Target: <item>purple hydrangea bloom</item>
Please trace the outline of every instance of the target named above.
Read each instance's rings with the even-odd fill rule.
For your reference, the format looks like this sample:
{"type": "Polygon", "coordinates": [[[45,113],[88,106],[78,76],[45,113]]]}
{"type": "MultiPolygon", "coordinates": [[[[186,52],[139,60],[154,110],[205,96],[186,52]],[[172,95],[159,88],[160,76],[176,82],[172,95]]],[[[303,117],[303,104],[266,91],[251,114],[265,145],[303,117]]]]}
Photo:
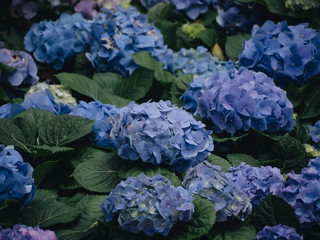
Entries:
{"type": "Polygon", "coordinates": [[[19,203],[21,208],[30,203],[35,197],[36,185],[34,184],[34,180],[32,176],[33,172],[32,166],[28,163],[24,163],[22,158],[19,152],[13,149],[13,147],[11,146],[4,147],[4,145],[0,145],[0,203],[1,203],[8,199],[16,199],[19,203]]]}
{"type": "Polygon", "coordinates": [[[285,87],[287,83],[291,81],[299,85],[305,84],[307,80],[315,76],[320,73],[320,33],[308,27],[308,24],[304,23],[294,26],[288,26],[286,20],[277,24],[271,21],[266,21],[262,27],[255,25],[251,32],[252,37],[247,41],[244,44],[243,50],[239,56],[239,64],[253,70],[265,72],[269,76],[275,79],[275,80],[280,86],[285,87]]]}
{"type": "Polygon", "coordinates": [[[111,116],[115,115],[120,111],[116,106],[107,104],[103,104],[99,101],[95,99],[96,100],[88,103],[82,101],[71,111],[71,115],[81,116],[91,120],[95,120],[93,126],[93,130],[90,136],[90,138],[93,142],[99,146],[106,147],[115,147],[115,141],[106,138],[106,132],[109,132],[112,126],[106,124],[106,120],[111,116]]]}
{"type": "Polygon", "coordinates": [[[312,140],[315,144],[316,148],[320,149],[320,120],[316,122],[314,126],[309,126],[309,134],[312,139],[312,140]]]}
{"type": "Polygon", "coordinates": [[[250,200],[246,194],[242,191],[222,172],[220,167],[211,165],[208,161],[205,161],[189,169],[186,174],[183,181],[183,186],[188,189],[192,193],[208,199],[213,203],[215,208],[217,211],[217,221],[222,222],[227,221],[227,217],[231,216],[235,217],[239,215],[242,221],[251,213],[252,207],[250,200]]]}
{"type": "Polygon", "coordinates": [[[120,182],[105,199],[101,206],[107,222],[111,221],[117,212],[119,215],[118,220],[120,227],[129,232],[138,233],[142,231],[148,236],[152,236],[156,233],[167,236],[173,225],[179,221],[186,222],[191,221],[194,210],[193,198],[189,191],[180,186],[176,188],[171,184],[170,180],[160,175],[153,176],[151,179],[142,173],[137,177],[130,177],[125,181],[120,182]]]}
{"type": "Polygon", "coordinates": [[[226,174],[229,179],[244,192],[248,195],[252,204],[253,208],[256,208],[261,202],[265,198],[269,195],[275,193],[278,188],[282,185],[284,181],[283,177],[280,172],[280,169],[274,167],[268,166],[254,167],[244,164],[246,163],[241,163],[238,167],[234,168],[230,168],[226,174]]]}
{"type": "Polygon", "coordinates": [[[175,75],[179,76],[189,74],[194,74],[193,82],[190,83],[188,89],[181,97],[184,101],[184,108],[192,113],[197,113],[197,100],[201,95],[201,90],[205,84],[206,79],[211,75],[218,72],[225,72],[235,67],[235,63],[233,61],[223,62],[219,62],[217,58],[213,57],[208,51],[207,49],[201,46],[198,46],[197,49],[188,49],[182,48],[179,52],[173,53],[172,62],[172,69],[175,75]]]}
{"type": "Polygon", "coordinates": [[[16,224],[11,230],[10,228],[4,229],[0,226],[0,239],[7,240],[58,240],[58,239],[53,231],[48,230],[44,230],[40,229],[38,226],[34,227],[35,228],[24,225],[16,224]]]}
{"type": "Polygon", "coordinates": [[[41,5],[44,1],[45,0],[12,0],[12,6],[15,10],[19,16],[22,16],[28,20],[29,20],[34,17],[37,13],[41,5]]]}
{"type": "Polygon", "coordinates": [[[28,85],[32,85],[36,84],[39,78],[37,75],[38,70],[36,65],[32,57],[28,53],[21,51],[14,51],[3,48],[0,45],[0,63],[8,66],[15,69],[13,72],[3,71],[0,77],[0,80],[4,80],[9,82],[13,86],[28,85]]]}
{"type": "Polygon", "coordinates": [[[119,156],[124,159],[133,160],[142,159],[142,161],[151,163],[157,165],[163,162],[169,165],[169,167],[176,171],[181,172],[205,160],[213,149],[213,142],[209,132],[204,129],[205,125],[199,121],[196,121],[191,114],[182,109],[175,106],[169,101],[161,101],[159,102],[149,102],[139,105],[132,103],[127,106],[120,109],[119,114],[108,118],[106,122],[107,125],[113,125],[109,135],[112,140],[116,142],[119,156]]]}
{"type": "Polygon", "coordinates": [[[295,123],[293,116],[292,104],[288,99],[285,91],[276,86],[271,78],[267,77],[264,73],[252,71],[242,67],[238,70],[234,69],[226,73],[218,73],[212,76],[205,82],[205,86],[201,91],[202,94],[198,100],[198,111],[200,116],[210,121],[213,125],[213,130],[217,133],[227,132],[233,135],[238,130],[247,131],[251,128],[261,131],[270,133],[283,132],[281,133],[290,132],[295,123]]]}
{"type": "Polygon", "coordinates": [[[122,74],[124,76],[128,76],[138,67],[134,62],[131,56],[131,54],[142,51],[148,51],[158,60],[164,62],[166,69],[169,68],[171,59],[171,52],[164,43],[162,34],[153,24],[149,24],[146,15],[141,14],[133,7],[126,9],[119,5],[113,11],[106,9],[97,16],[93,21],[90,45],[90,52],[86,54],[87,57],[97,71],[102,72],[110,71],[122,74]]]}
{"type": "Polygon", "coordinates": [[[255,238],[255,240],[303,240],[303,237],[298,234],[294,228],[279,224],[280,225],[270,226],[265,226],[262,230],[258,232],[255,238]]]}
{"type": "Polygon", "coordinates": [[[310,160],[308,166],[305,168],[303,168],[301,174],[295,174],[294,172],[287,174],[289,178],[275,194],[279,196],[286,200],[290,205],[294,207],[295,214],[299,219],[302,226],[307,227],[311,225],[320,224],[320,157],[315,158],[317,159],[310,160]]]}
{"type": "Polygon", "coordinates": [[[33,24],[31,28],[26,35],[24,41],[25,48],[27,51],[32,52],[36,60],[42,63],[46,63],[53,67],[56,70],[61,70],[65,62],[69,62],[71,57],[85,50],[88,40],[88,36],[91,30],[91,23],[84,19],[82,15],[78,13],[72,15],[66,14],[62,14],[56,22],[44,20],[39,23],[33,24]]]}

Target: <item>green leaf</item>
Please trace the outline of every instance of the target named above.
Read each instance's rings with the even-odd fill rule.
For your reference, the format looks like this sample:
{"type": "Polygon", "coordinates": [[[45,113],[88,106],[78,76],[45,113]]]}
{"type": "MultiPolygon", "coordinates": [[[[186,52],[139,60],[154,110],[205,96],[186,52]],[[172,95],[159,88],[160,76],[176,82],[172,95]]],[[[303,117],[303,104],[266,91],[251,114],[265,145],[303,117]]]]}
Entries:
{"type": "MultiPolygon", "coordinates": [[[[1,105],[6,103],[10,102],[10,99],[2,87],[0,85],[0,103],[1,105]]],[[[1,74],[1,69],[0,71],[0,76],[1,74]]]]}
{"type": "Polygon", "coordinates": [[[98,98],[101,89],[100,87],[96,82],[85,76],[73,73],[60,73],[56,75],[55,75],[59,80],[62,83],[68,86],[75,91],[80,93],[86,96],[94,98],[98,98]]]}
{"type": "Polygon", "coordinates": [[[2,72],[3,71],[8,72],[12,72],[16,70],[15,68],[5,65],[7,64],[0,63],[0,76],[2,72]]]}
{"type": "Polygon", "coordinates": [[[213,154],[212,154],[208,156],[208,161],[213,165],[218,165],[220,166],[222,171],[227,171],[231,166],[232,168],[232,164],[225,159],[213,154]]]}
{"type": "Polygon", "coordinates": [[[210,240],[254,240],[256,235],[256,231],[254,227],[254,226],[251,225],[246,223],[240,222],[229,222],[225,224],[216,224],[207,236],[210,240]]]}
{"type": "Polygon", "coordinates": [[[86,189],[96,192],[107,193],[111,191],[121,180],[118,174],[120,168],[118,160],[113,153],[108,153],[101,150],[89,147],[85,151],[82,155],[86,158],[79,160],[83,161],[77,166],[73,174],[73,176],[80,185],[86,189]]]}
{"type": "Polygon", "coordinates": [[[250,218],[251,223],[255,226],[256,230],[259,231],[266,226],[273,226],[279,224],[286,225],[297,229],[298,231],[300,224],[298,218],[294,215],[294,210],[291,205],[289,205],[286,201],[279,197],[271,195],[264,199],[252,214],[250,218]]]}
{"type": "Polygon", "coordinates": [[[264,0],[265,4],[266,4],[269,11],[273,13],[274,13],[281,15],[287,15],[288,11],[288,10],[285,6],[284,1],[274,0],[264,0]]]}
{"type": "Polygon", "coordinates": [[[37,166],[34,170],[33,175],[35,182],[36,185],[39,185],[42,181],[54,168],[60,161],[61,160],[56,160],[58,161],[47,161],[37,166]]]}
{"type": "Polygon", "coordinates": [[[20,207],[17,201],[13,200],[14,199],[11,199],[7,200],[0,205],[0,226],[13,226],[18,223],[21,222],[20,215],[20,210],[19,212],[20,207]]]}
{"type": "Polygon", "coordinates": [[[201,39],[208,47],[212,48],[217,41],[217,34],[215,30],[213,29],[206,29],[204,30],[198,34],[197,33],[197,38],[201,39]]]}
{"type": "Polygon", "coordinates": [[[120,97],[114,94],[113,94],[111,90],[103,89],[100,93],[98,98],[97,99],[103,103],[105,104],[109,104],[114,105],[118,107],[122,107],[128,105],[131,101],[131,100],[120,97]]]}
{"type": "Polygon", "coordinates": [[[234,142],[248,135],[250,133],[246,132],[244,132],[240,134],[236,134],[235,136],[231,137],[232,136],[228,137],[229,136],[225,137],[224,137],[215,133],[212,133],[210,136],[212,137],[213,141],[218,142],[234,141],[234,142]]]}
{"type": "Polygon", "coordinates": [[[239,34],[232,36],[228,36],[226,40],[225,48],[225,52],[226,54],[230,59],[235,61],[238,60],[238,57],[242,49],[243,43],[244,40],[248,40],[250,37],[250,35],[248,34],[239,34]]]}
{"type": "Polygon", "coordinates": [[[180,77],[177,77],[172,84],[170,88],[171,101],[177,105],[180,106],[182,106],[183,102],[180,98],[187,89],[188,89],[189,83],[193,81],[193,76],[192,74],[188,74],[180,77]]]}
{"type": "Polygon", "coordinates": [[[25,139],[25,142],[23,142],[27,145],[32,144],[30,145],[35,144],[38,132],[38,130],[35,124],[34,124],[30,121],[26,119],[19,118],[15,118],[11,120],[19,127],[23,134],[25,139]]]}
{"type": "Polygon", "coordinates": [[[34,146],[29,146],[29,147],[34,155],[45,156],[52,155],[58,153],[66,152],[75,150],[74,148],[66,147],[55,146],[41,145],[32,145],[34,146]]]}
{"type": "Polygon", "coordinates": [[[92,131],[93,121],[87,119],[79,116],[65,115],[60,115],[50,119],[44,124],[40,127],[39,131],[39,135],[40,139],[44,144],[58,146],[62,146],[66,144],[74,141],[88,134],[92,131]]]}
{"type": "Polygon", "coordinates": [[[161,2],[151,7],[153,8],[149,9],[148,14],[147,14],[149,22],[154,22],[157,20],[165,20],[169,18],[172,13],[175,9],[175,7],[173,4],[162,2],[161,2]]]}
{"type": "MultiPolygon", "coordinates": [[[[122,76],[122,75],[110,72],[105,72],[107,73],[95,73],[93,76],[93,81],[94,81],[99,84],[99,86],[103,89],[110,89],[113,91],[115,91],[117,86],[119,86],[124,79],[122,76]]],[[[114,92],[113,92],[114,94],[116,93],[114,92]]]]}
{"type": "Polygon", "coordinates": [[[74,68],[73,72],[78,74],[85,75],[90,75],[92,71],[94,71],[93,67],[92,67],[91,63],[85,55],[87,53],[84,51],[76,55],[74,64],[74,68]]]}
{"type": "Polygon", "coordinates": [[[81,201],[82,205],[81,206],[81,210],[87,215],[94,221],[105,221],[105,217],[103,211],[100,206],[103,202],[106,197],[107,196],[95,195],[86,195],[88,196],[84,197],[83,201],[81,201]]]}
{"type": "Polygon", "coordinates": [[[299,108],[300,111],[298,112],[299,118],[304,119],[308,119],[316,117],[320,115],[320,97],[319,99],[320,91],[320,86],[319,82],[320,78],[316,77],[308,81],[308,83],[304,86],[300,88],[298,94],[300,94],[300,98],[302,99],[301,105],[299,108]]]}
{"type": "Polygon", "coordinates": [[[237,153],[233,154],[227,154],[227,158],[235,167],[239,166],[241,162],[243,162],[253,167],[259,167],[260,165],[259,161],[255,159],[249,155],[240,153],[237,153]]]}

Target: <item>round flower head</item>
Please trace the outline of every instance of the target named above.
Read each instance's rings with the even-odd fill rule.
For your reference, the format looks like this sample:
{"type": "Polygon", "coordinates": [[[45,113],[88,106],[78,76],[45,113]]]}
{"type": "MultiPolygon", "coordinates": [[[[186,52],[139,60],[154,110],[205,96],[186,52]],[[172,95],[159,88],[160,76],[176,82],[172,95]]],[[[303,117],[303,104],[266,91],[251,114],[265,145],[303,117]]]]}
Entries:
{"type": "Polygon", "coordinates": [[[252,207],[250,200],[247,195],[238,188],[236,186],[231,180],[227,178],[225,174],[222,172],[220,167],[211,165],[208,161],[203,161],[205,162],[199,164],[194,167],[189,169],[186,174],[183,180],[183,186],[188,189],[192,193],[208,199],[212,202],[214,206],[217,211],[217,221],[222,222],[227,221],[227,217],[232,216],[234,217],[239,216],[243,220],[251,213],[252,207]]]}
{"type": "Polygon", "coordinates": [[[87,57],[96,71],[103,72],[109,71],[122,74],[124,76],[130,75],[137,67],[132,58],[131,54],[142,51],[148,51],[158,60],[164,62],[166,69],[170,62],[171,50],[169,51],[164,43],[162,34],[153,24],[149,24],[146,15],[141,14],[133,7],[126,9],[119,5],[113,11],[106,9],[97,16],[93,21],[90,43],[90,52],[86,54],[87,57]]]}
{"type": "Polygon", "coordinates": [[[249,196],[250,200],[252,204],[253,208],[256,208],[264,198],[271,194],[274,194],[279,187],[283,184],[284,180],[278,168],[274,168],[270,166],[252,167],[242,162],[238,167],[234,168],[230,168],[226,174],[227,178],[228,178],[238,187],[249,196]]]}
{"type": "Polygon", "coordinates": [[[58,240],[58,239],[53,231],[47,230],[43,230],[41,229],[37,226],[33,228],[28,226],[17,224],[11,229],[10,228],[4,229],[0,226],[0,239],[9,240],[58,240]]]}
{"type": "Polygon", "coordinates": [[[299,219],[303,227],[308,227],[312,225],[320,224],[320,157],[315,158],[317,159],[311,160],[306,168],[303,168],[301,174],[290,173],[286,175],[289,177],[289,178],[275,194],[281,197],[294,207],[295,214],[299,219]]]}
{"type": "Polygon", "coordinates": [[[95,99],[96,100],[88,103],[80,101],[78,105],[71,111],[71,115],[81,116],[91,120],[95,120],[90,138],[96,145],[104,147],[115,147],[115,142],[110,139],[105,138],[106,132],[109,132],[112,126],[106,124],[106,120],[111,116],[115,115],[120,111],[116,106],[107,104],[103,104],[95,99]]]}
{"type": "Polygon", "coordinates": [[[271,21],[266,21],[262,27],[255,25],[251,32],[252,37],[244,43],[243,49],[239,56],[239,64],[253,70],[265,72],[269,76],[275,79],[276,83],[283,87],[290,81],[300,85],[306,84],[307,80],[315,76],[320,73],[320,33],[308,27],[308,24],[304,23],[294,26],[288,26],[286,20],[277,24],[271,21]]]}
{"type": "Polygon", "coordinates": [[[288,99],[285,91],[276,86],[271,78],[267,77],[264,73],[252,71],[242,67],[238,70],[234,69],[226,73],[218,73],[212,76],[205,82],[205,86],[201,91],[202,94],[198,100],[198,111],[200,116],[211,122],[213,126],[213,130],[217,133],[227,132],[233,136],[236,131],[247,131],[251,128],[261,131],[271,133],[281,133],[290,132],[295,123],[293,116],[292,104],[288,99]]]}
{"type": "Polygon", "coordinates": [[[31,28],[25,36],[24,44],[27,51],[32,52],[36,60],[42,63],[46,63],[53,67],[56,70],[61,70],[65,62],[69,61],[71,57],[83,51],[87,46],[88,36],[91,29],[91,23],[84,19],[82,15],[78,13],[72,15],[66,14],[62,14],[58,20],[54,22],[44,20],[39,23],[33,24],[31,28]]]}
{"type": "Polygon", "coordinates": [[[309,134],[312,139],[312,140],[315,144],[315,147],[319,149],[320,147],[320,120],[316,122],[314,126],[309,126],[309,134]]]}
{"type": "Polygon", "coordinates": [[[265,226],[262,230],[258,232],[255,238],[255,240],[298,240],[303,240],[303,237],[298,234],[294,228],[279,224],[280,225],[270,226],[265,226]]]}
{"type": "Polygon", "coordinates": [[[306,10],[318,8],[320,7],[320,2],[316,0],[286,0],[285,3],[286,8],[293,10],[306,10]]]}
{"type": "Polygon", "coordinates": [[[8,199],[14,199],[18,201],[21,208],[30,203],[34,199],[35,195],[36,187],[34,183],[34,179],[32,178],[33,170],[32,166],[28,163],[24,163],[22,158],[18,151],[14,150],[12,146],[3,147],[5,146],[0,144],[0,203],[1,203],[8,199]]]}
{"type": "Polygon", "coordinates": [[[12,86],[29,85],[35,85],[39,78],[37,75],[38,70],[36,65],[32,57],[28,53],[21,51],[13,51],[0,47],[0,63],[8,66],[9,67],[14,68],[14,72],[3,71],[0,77],[0,80],[8,81],[12,86]]]}
{"type": "Polygon", "coordinates": [[[197,38],[197,35],[203,31],[205,30],[205,28],[204,24],[196,22],[192,23],[187,23],[183,25],[182,24],[181,30],[191,38],[193,39],[197,38]]]}
{"type": "Polygon", "coordinates": [[[118,220],[120,227],[126,231],[136,233],[143,231],[146,235],[151,236],[156,233],[167,236],[173,225],[179,221],[186,222],[191,221],[194,210],[193,198],[189,192],[180,186],[176,188],[171,184],[170,180],[161,175],[157,175],[151,178],[148,177],[142,173],[137,177],[130,177],[125,181],[123,181],[117,185],[115,189],[107,196],[101,206],[108,223],[114,218],[114,215],[118,213],[118,220]]]}
{"type": "Polygon", "coordinates": [[[167,164],[175,171],[182,172],[206,159],[213,149],[213,142],[209,132],[204,129],[205,125],[199,121],[196,121],[191,114],[182,109],[172,105],[170,101],[161,101],[159,102],[149,102],[139,105],[132,103],[125,107],[121,108],[118,115],[111,117],[107,119],[107,125],[112,125],[110,132],[110,138],[116,142],[119,156],[124,159],[133,160],[141,159],[145,162],[149,162],[155,165],[161,164],[163,162],[167,164]]]}

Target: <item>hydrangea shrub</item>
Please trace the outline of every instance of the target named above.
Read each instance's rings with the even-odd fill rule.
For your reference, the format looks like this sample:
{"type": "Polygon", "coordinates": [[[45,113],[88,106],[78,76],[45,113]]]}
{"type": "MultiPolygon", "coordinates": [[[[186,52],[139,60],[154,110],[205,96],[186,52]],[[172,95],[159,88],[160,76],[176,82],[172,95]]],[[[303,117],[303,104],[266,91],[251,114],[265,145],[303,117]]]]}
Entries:
{"type": "Polygon", "coordinates": [[[183,186],[187,189],[192,193],[208,199],[212,202],[216,210],[217,210],[216,221],[221,222],[227,221],[227,217],[238,217],[243,220],[251,213],[252,207],[250,200],[246,194],[242,191],[222,172],[220,167],[212,165],[207,161],[205,161],[192,168],[188,169],[188,170],[183,180],[183,186]]]}
{"type": "Polygon", "coordinates": [[[0,225],[0,239],[7,240],[58,240],[55,233],[53,231],[47,230],[43,230],[37,226],[33,228],[25,225],[16,224],[11,230],[11,228],[3,229],[0,225]]]}
{"type": "Polygon", "coordinates": [[[153,176],[151,179],[144,174],[142,173],[137,177],[130,177],[125,181],[121,181],[116,187],[105,199],[101,206],[108,223],[114,218],[115,214],[119,215],[118,220],[120,227],[126,231],[134,233],[144,232],[148,236],[152,236],[156,233],[164,236],[168,235],[173,225],[179,221],[186,222],[191,221],[194,210],[193,198],[189,191],[180,186],[176,188],[171,184],[170,180],[160,175],[153,176]]]}
{"type": "Polygon", "coordinates": [[[275,240],[279,239],[284,240],[303,240],[303,237],[298,234],[294,228],[279,224],[280,225],[270,226],[265,226],[262,230],[258,232],[255,238],[255,240],[275,240]]]}

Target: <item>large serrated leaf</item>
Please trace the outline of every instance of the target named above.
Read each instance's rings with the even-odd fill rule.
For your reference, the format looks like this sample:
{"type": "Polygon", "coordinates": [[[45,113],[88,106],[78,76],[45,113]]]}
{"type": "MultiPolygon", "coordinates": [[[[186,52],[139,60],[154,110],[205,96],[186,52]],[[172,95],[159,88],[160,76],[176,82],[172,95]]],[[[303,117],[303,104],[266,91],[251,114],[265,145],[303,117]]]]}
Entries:
{"type": "Polygon", "coordinates": [[[101,150],[89,147],[85,150],[89,152],[82,155],[86,158],[81,160],[82,162],[76,167],[73,176],[80,185],[86,189],[97,192],[106,193],[110,192],[121,180],[118,174],[120,167],[117,162],[117,159],[113,153],[108,153],[101,150]]]}
{"type": "Polygon", "coordinates": [[[118,95],[113,94],[111,90],[106,89],[102,89],[100,92],[98,97],[96,98],[100,101],[105,104],[109,104],[114,105],[118,107],[122,107],[128,105],[131,101],[131,100],[117,96],[118,95]]]}
{"type": "Polygon", "coordinates": [[[107,196],[97,195],[86,195],[88,196],[84,197],[83,201],[80,202],[81,206],[81,210],[87,215],[94,221],[105,221],[105,217],[103,211],[100,206],[103,202],[106,197],[107,196]]]}
{"type": "Polygon", "coordinates": [[[249,155],[240,153],[237,153],[233,154],[227,154],[227,158],[235,167],[239,166],[242,161],[248,165],[255,167],[259,167],[260,165],[259,161],[255,159],[249,155]]]}
{"type": "Polygon", "coordinates": [[[249,39],[251,35],[247,34],[237,34],[239,35],[229,36],[227,37],[225,47],[225,52],[228,57],[232,60],[237,60],[240,53],[242,49],[243,41],[249,39]]]}
{"type": "Polygon", "coordinates": [[[220,224],[216,224],[214,227],[207,236],[210,240],[254,240],[255,236],[256,236],[256,232],[255,228],[251,225],[246,223],[240,222],[227,222],[229,223],[220,224]]]}
{"type": "Polygon", "coordinates": [[[153,22],[157,20],[166,20],[172,13],[175,9],[175,7],[173,4],[164,2],[159,2],[159,3],[155,5],[150,9],[149,10],[147,16],[148,14],[148,20],[151,22],[153,22]]]}
{"type": "Polygon", "coordinates": [[[176,78],[172,84],[169,91],[170,91],[171,101],[177,105],[180,106],[182,106],[183,102],[180,98],[183,94],[188,88],[190,82],[191,83],[193,80],[193,76],[192,74],[188,74],[188,75],[181,76],[176,78]]]}
{"type": "Polygon", "coordinates": [[[12,119],[11,119],[15,125],[19,127],[23,134],[25,139],[25,142],[23,142],[27,145],[30,145],[35,144],[38,133],[38,130],[36,125],[32,122],[26,119],[20,118],[14,118],[12,119]]]}
{"type": "Polygon", "coordinates": [[[56,160],[58,161],[47,161],[37,166],[34,170],[33,175],[35,182],[36,185],[39,185],[42,181],[54,168],[60,161],[61,160],[56,160]]]}
{"type": "Polygon", "coordinates": [[[39,132],[39,138],[44,144],[56,146],[62,146],[66,144],[74,141],[90,133],[92,130],[93,121],[87,119],[79,116],[65,115],[60,115],[50,119],[44,124],[40,127],[39,132]]]}
{"type": "Polygon", "coordinates": [[[37,127],[35,128],[39,128],[41,127],[43,123],[52,118],[56,115],[46,110],[41,110],[33,108],[30,108],[14,116],[14,118],[19,118],[24,119],[29,121],[37,127]]]}
{"type": "Polygon", "coordinates": [[[232,168],[232,164],[227,160],[216,155],[212,154],[208,156],[208,160],[212,165],[216,165],[220,166],[222,171],[227,171],[231,166],[232,168]]]}

